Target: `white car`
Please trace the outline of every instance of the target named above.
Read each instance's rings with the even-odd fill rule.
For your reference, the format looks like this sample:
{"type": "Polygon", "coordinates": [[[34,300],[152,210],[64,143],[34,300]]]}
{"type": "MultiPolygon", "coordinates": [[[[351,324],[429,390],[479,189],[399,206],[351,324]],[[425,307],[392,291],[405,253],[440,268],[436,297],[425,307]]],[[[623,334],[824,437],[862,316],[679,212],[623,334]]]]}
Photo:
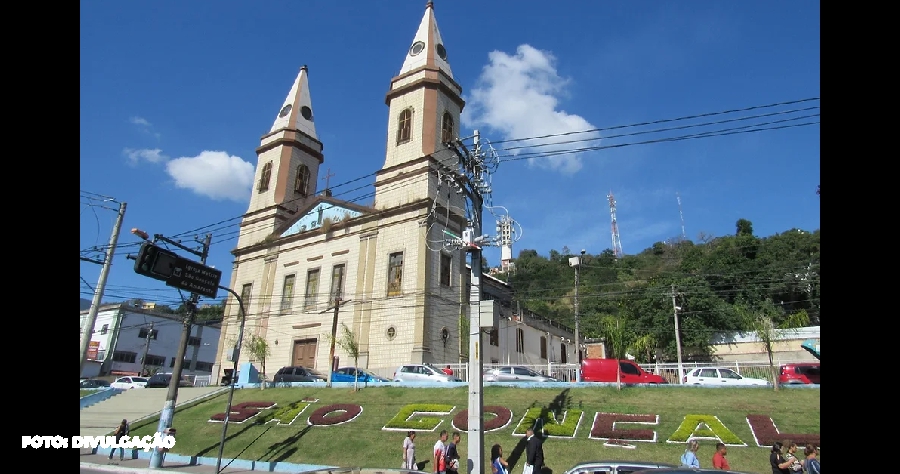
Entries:
{"type": "Polygon", "coordinates": [[[393,381],[398,382],[461,382],[460,378],[446,374],[435,366],[428,364],[406,364],[398,368],[393,375],[393,381]]]}
{"type": "Polygon", "coordinates": [[[768,381],[763,379],[744,377],[732,370],[727,368],[708,367],[706,368],[697,368],[688,373],[683,379],[684,384],[689,385],[709,385],[726,386],[730,385],[735,386],[764,386],[768,385],[768,381]]]}
{"type": "Polygon", "coordinates": [[[113,383],[109,384],[111,388],[118,389],[124,389],[145,388],[148,381],[148,378],[129,376],[117,378],[113,383]]]}

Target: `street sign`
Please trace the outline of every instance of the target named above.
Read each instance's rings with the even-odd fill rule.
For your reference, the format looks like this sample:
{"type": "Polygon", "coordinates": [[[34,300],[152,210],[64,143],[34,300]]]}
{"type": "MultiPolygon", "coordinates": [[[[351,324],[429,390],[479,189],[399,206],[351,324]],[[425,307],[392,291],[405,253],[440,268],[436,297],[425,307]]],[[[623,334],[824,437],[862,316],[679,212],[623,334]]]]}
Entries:
{"type": "Polygon", "coordinates": [[[216,298],[216,297],[222,274],[221,271],[181,257],[177,257],[172,265],[172,274],[166,281],[166,285],[174,287],[211,298],[216,298]]]}

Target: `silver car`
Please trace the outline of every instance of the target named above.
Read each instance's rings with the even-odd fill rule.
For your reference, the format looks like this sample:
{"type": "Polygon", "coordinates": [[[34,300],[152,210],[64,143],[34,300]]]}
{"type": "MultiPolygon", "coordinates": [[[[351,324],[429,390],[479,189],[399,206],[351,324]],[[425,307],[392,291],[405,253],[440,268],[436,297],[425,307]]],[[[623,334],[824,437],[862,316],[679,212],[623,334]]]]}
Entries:
{"type": "Polygon", "coordinates": [[[637,471],[650,470],[675,467],[674,465],[647,461],[627,461],[607,460],[581,463],[568,470],[563,474],[630,474],[637,471]]]}
{"type": "Polygon", "coordinates": [[[444,373],[439,369],[429,364],[407,364],[399,367],[394,374],[392,379],[396,382],[462,382],[459,378],[444,373]]]}
{"type": "Polygon", "coordinates": [[[532,370],[526,367],[518,366],[504,366],[490,369],[484,371],[483,380],[486,382],[557,382],[558,380],[552,377],[543,375],[532,370]]]}

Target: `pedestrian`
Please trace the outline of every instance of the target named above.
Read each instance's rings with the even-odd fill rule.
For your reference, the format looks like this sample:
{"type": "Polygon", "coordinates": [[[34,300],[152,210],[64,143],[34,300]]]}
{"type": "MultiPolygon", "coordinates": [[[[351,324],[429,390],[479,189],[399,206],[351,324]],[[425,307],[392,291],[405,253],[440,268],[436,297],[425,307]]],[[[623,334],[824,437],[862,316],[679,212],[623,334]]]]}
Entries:
{"type": "MultiPolygon", "coordinates": [[[[113,434],[119,447],[120,461],[124,461],[124,449],[121,445],[129,434],[130,428],[127,419],[123,419],[116,429],[113,434]]],[[[116,449],[117,448],[113,447],[110,452],[109,459],[112,460],[116,449]]]]}
{"type": "Polygon", "coordinates": [[[791,465],[791,461],[786,459],[783,454],[783,443],[779,442],[775,442],[771,448],[770,459],[770,464],[773,474],[792,474],[788,467],[791,465]]]}
{"type": "Polygon", "coordinates": [[[494,444],[491,448],[491,460],[492,474],[508,474],[508,464],[506,460],[502,457],[502,448],[500,444],[494,444]]]}
{"type": "Polygon", "coordinates": [[[459,432],[454,432],[451,437],[451,442],[447,445],[446,454],[446,474],[458,474],[460,456],[458,452],[458,447],[461,437],[459,432]]]}
{"type": "Polygon", "coordinates": [[[402,469],[417,470],[417,467],[415,459],[415,447],[414,440],[416,436],[416,431],[408,431],[408,435],[403,442],[403,457],[402,455],[403,462],[402,469]]]}
{"type": "Polygon", "coordinates": [[[727,448],[724,443],[718,442],[716,445],[716,451],[713,456],[712,461],[712,465],[714,469],[725,470],[731,470],[727,458],[727,448]]]}
{"type": "Polygon", "coordinates": [[[681,466],[684,467],[700,468],[700,464],[696,454],[699,448],[699,441],[692,439],[687,442],[687,447],[684,453],[681,457],[681,466]]]}
{"type": "Polygon", "coordinates": [[[535,436],[534,429],[533,427],[529,427],[526,431],[526,462],[524,467],[523,474],[539,474],[544,466],[544,455],[542,445],[543,441],[539,436],[535,436]]]}
{"type": "MultiPolygon", "coordinates": [[[[160,458],[160,467],[162,467],[165,460],[165,456],[169,449],[161,446],[157,448],[160,458]]],[[[163,429],[163,438],[170,436],[174,438],[176,433],[176,429],[171,427],[163,429]]]]}
{"type": "Polygon", "coordinates": [[[818,453],[818,449],[815,444],[809,443],[805,448],[804,453],[806,457],[803,461],[804,470],[809,474],[820,474],[820,462],[817,458],[818,453]]]}
{"type": "Polygon", "coordinates": [[[789,440],[785,440],[783,443],[785,450],[784,456],[786,461],[790,461],[792,463],[787,468],[793,473],[798,473],[802,471],[802,465],[800,461],[796,456],[796,452],[798,448],[797,444],[789,440]]]}
{"type": "Polygon", "coordinates": [[[447,366],[441,371],[444,373],[451,376],[454,375],[454,372],[449,364],[445,365],[447,366]]]}
{"type": "Polygon", "coordinates": [[[439,435],[439,438],[435,444],[433,450],[434,473],[439,474],[445,474],[446,470],[446,447],[445,442],[447,441],[448,435],[447,430],[442,430],[439,435]]]}

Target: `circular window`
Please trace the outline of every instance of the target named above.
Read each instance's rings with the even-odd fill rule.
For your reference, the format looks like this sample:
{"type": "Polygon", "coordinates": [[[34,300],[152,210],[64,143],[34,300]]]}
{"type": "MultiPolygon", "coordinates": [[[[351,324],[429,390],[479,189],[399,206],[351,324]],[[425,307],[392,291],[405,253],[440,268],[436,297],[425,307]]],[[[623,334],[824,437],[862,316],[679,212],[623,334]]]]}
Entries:
{"type": "Polygon", "coordinates": [[[447,58],[446,51],[443,45],[442,44],[438,44],[437,43],[436,48],[437,53],[441,59],[446,60],[447,58]]]}
{"type": "Polygon", "coordinates": [[[415,56],[419,54],[423,51],[425,47],[425,43],[421,41],[416,41],[411,47],[409,53],[410,56],[415,56]]]}
{"type": "Polygon", "coordinates": [[[307,120],[312,120],[312,113],[311,109],[307,106],[302,106],[301,111],[301,116],[307,120]]]}
{"type": "Polygon", "coordinates": [[[279,114],[279,117],[284,117],[290,112],[292,108],[292,104],[287,104],[282,108],[279,114]]]}
{"type": "Polygon", "coordinates": [[[391,340],[395,338],[396,334],[396,329],[392,326],[387,329],[386,334],[388,339],[391,340]]]}

